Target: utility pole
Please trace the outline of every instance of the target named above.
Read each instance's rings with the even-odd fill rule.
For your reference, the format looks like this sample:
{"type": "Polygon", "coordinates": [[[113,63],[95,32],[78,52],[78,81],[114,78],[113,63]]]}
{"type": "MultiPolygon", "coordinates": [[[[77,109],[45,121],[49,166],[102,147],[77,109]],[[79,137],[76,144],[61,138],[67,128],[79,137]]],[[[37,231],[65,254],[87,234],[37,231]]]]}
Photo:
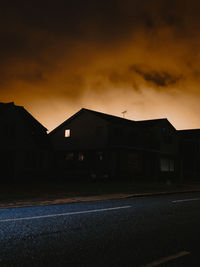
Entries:
{"type": "Polygon", "coordinates": [[[125,118],[125,114],[127,113],[126,109],[125,111],[121,112],[123,114],[123,118],[125,118]]]}

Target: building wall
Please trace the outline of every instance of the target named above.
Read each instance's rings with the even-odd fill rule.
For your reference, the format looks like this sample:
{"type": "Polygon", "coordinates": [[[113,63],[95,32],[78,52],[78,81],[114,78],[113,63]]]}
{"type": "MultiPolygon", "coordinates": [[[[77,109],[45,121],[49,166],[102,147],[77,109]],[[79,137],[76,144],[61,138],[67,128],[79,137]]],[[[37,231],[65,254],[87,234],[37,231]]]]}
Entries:
{"type": "Polygon", "coordinates": [[[177,155],[178,153],[178,136],[176,132],[167,122],[168,121],[161,121],[155,125],[147,127],[144,127],[141,132],[142,132],[142,139],[147,142],[142,146],[148,148],[148,145],[150,145],[149,149],[150,148],[157,150],[164,154],[169,154],[177,155]],[[155,143],[155,147],[151,146],[151,143],[152,139],[155,143]]]}
{"type": "Polygon", "coordinates": [[[100,148],[102,149],[107,147],[108,141],[108,123],[100,118],[92,114],[86,112],[81,114],[76,118],[68,123],[67,123],[60,128],[54,133],[50,134],[51,141],[53,145],[56,150],[69,150],[67,151],[73,150],[96,149],[100,148]],[[65,130],[70,129],[70,137],[65,137],[65,130]]]}
{"type": "Polygon", "coordinates": [[[181,179],[184,180],[199,180],[200,178],[200,134],[197,129],[197,132],[195,132],[191,133],[186,131],[186,132],[180,134],[180,171],[181,179]]]}
{"type": "Polygon", "coordinates": [[[29,128],[26,123],[19,114],[14,106],[13,108],[9,108],[4,114],[0,116],[0,156],[2,164],[2,171],[3,175],[1,180],[5,180],[7,176],[11,179],[20,179],[20,176],[27,174],[27,181],[29,177],[28,175],[33,172],[44,171],[48,169],[49,152],[48,149],[40,147],[36,141],[37,135],[45,137],[43,138],[49,138],[45,131],[39,128],[29,128]]]}
{"type": "Polygon", "coordinates": [[[108,172],[111,177],[115,177],[119,176],[124,179],[127,177],[135,179],[137,177],[147,177],[155,180],[171,178],[178,172],[178,137],[175,129],[167,121],[163,120],[159,121],[153,125],[147,125],[141,126],[138,124],[127,125],[127,124],[110,123],[89,112],[85,112],[67,122],[61,127],[51,134],[50,134],[52,142],[58,154],[59,168],[67,169],[73,165],[75,169],[84,167],[91,170],[92,168],[97,170],[103,168],[108,172]],[[98,153],[103,153],[103,161],[98,162],[98,153]],[[65,138],[65,130],[70,130],[70,137],[65,138]],[[90,149],[91,155],[88,157],[90,149]],[[85,159],[80,160],[80,156],[85,159]],[[83,161],[80,165],[78,161],[83,161]],[[61,153],[58,151],[64,151],[61,153]]]}
{"type": "Polygon", "coordinates": [[[138,127],[133,125],[133,126],[126,125],[120,124],[109,124],[108,133],[108,143],[110,147],[120,147],[118,146],[125,147],[140,147],[140,133],[138,127]]]}
{"type": "Polygon", "coordinates": [[[178,180],[179,166],[179,138],[176,130],[172,128],[168,122],[163,120],[152,126],[144,127],[142,132],[141,139],[144,140],[143,148],[149,148],[153,152],[157,152],[153,157],[155,162],[152,162],[152,155],[149,153],[147,153],[145,158],[146,166],[146,170],[150,169],[149,166],[156,166],[156,171],[147,171],[150,173],[152,172],[154,176],[157,176],[157,180],[175,179],[175,176],[178,180]],[[156,145],[150,145],[154,143],[156,145]],[[153,140],[153,142],[150,141],[153,140]]]}

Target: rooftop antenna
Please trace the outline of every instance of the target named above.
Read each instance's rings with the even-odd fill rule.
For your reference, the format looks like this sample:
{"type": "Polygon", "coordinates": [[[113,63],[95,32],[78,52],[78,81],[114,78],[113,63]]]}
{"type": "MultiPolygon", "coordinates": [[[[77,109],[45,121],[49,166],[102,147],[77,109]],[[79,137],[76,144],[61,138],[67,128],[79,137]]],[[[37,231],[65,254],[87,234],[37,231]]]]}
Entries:
{"type": "Polygon", "coordinates": [[[123,114],[123,118],[125,118],[125,114],[127,113],[126,109],[125,111],[121,112],[123,114]]]}

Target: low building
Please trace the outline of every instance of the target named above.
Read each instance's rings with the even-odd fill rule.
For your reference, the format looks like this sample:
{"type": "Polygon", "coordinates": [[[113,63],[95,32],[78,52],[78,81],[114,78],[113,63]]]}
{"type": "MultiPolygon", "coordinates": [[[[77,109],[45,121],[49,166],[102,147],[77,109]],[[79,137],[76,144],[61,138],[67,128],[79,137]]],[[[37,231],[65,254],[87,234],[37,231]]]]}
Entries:
{"type": "Polygon", "coordinates": [[[83,108],[56,128],[49,134],[52,143],[56,152],[57,164],[58,169],[67,177],[72,177],[76,174],[79,177],[85,176],[94,178],[99,177],[107,179],[152,179],[158,181],[162,181],[170,178],[175,180],[178,170],[178,138],[176,130],[167,119],[162,119],[142,121],[133,121],[83,108]]]}
{"type": "MultiPolygon", "coordinates": [[[[42,125],[26,110],[21,106],[17,106],[12,102],[10,103],[0,103],[0,150],[1,172],[1,180],[5,181],[26,179],[28,181],[31,175],[37,174],[38,175],[43,173],[48,170],[49,162],[49,157],[50,145],[49,138],[47,134],[47,129],[42,125]]],[[[37,175],[33,178],[36,179],[37,175]]]]}
{"type": "Polygon", "coordinates": [[[179,141],[180,143],[180,175],[182,180],[199,180],[200,178],[200,129],[189,129],[187,130],[179,130],[178,133],[180,137],[179,141]]]}

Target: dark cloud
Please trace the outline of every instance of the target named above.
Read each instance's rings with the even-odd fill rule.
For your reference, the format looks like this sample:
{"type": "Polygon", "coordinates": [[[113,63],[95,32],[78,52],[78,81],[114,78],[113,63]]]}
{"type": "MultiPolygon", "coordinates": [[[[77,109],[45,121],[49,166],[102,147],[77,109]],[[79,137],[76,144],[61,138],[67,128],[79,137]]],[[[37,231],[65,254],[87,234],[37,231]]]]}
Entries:
{"type": "Polygon", "coordinates": [[[133,65],[130,68],[130,70],[140,75],[145,81],[153,83],[155,86],[162,87],[167,87],[176,84],[181,78],[181,76],[176,76],[173,74],[168,72],[162,71],[159,72],[157,71],[148,70],[147,68],[133,65]]]}
{"type": "Polygon", "coordinates": [[[178,77],[174,77],[174,76],[169,74],[169,73],[164,72],[158,73],[159,72],[154,72],[152,73],[141,73],[146,81],[149,81],[155,84],[155,85],[163,87],[166,86],[172,85],[176,83],[180,78],[178,77]]]}
{"type": "Polygon", "coordinates": [[[200,78],[199,73],[200,55],[199,51],[200,41],[200,18],[199,14],[200,2],[196,0],[98,0],[60,0],[56,1],[48,0],[20,1],[5,1],[1,3],[0,16],[0,91],[7,100],[12,94],[17,99],[30,102],[34,99],[63,99],[76,101],[82,98],[84,94],[95,93],[98,97],[110,92],[126,92],[128,100],[128,92],[141,92],[150,88],[158,92],[168,93],[175,90],[184,94],[189,93],[199,97],[200,87],[200,78]]]}
{"type": "Polygon", "coordinates": [[[124,41],[124,38],[130,38],[130,36],[141,30],[156,33],[157,29],[164,26],[170,27],[177,35],[182,33],[190,35],[193,31],[193,26],[200,23],[198,13],[191,7],[198,8],[198,2],[194,0],[190,1],[189,8],[186,0],[180,1],[176,0],[172,1],[160,0],[137,0],[131,1],[113,0],[107,1],[103,0],[91,1],[74,0],[68,1],[33,1],[18,1],[12,4],[7,0],[1,7],[1,30],[5,32],[1,36],[1,54],[13,56],[13,54],[17,56],[23,56],[23,52],[25,57],[42,53],[46,49],[52,46],[50,45],[70,40],[79,41],[102,42],[105,46],[105,42],[111,43],[124,41]]]}
{"type": "Polygon", "coordinates": [[[35,69],[31,69],[33,70],[24,70],[20,72],[22,73],[17,73],[15,72],[11,73],[7,73],[3,72],[2,74],[0,71],[0,78],[1,84],[2,86],[5,81],[14,80],[18,80],[25,81],[29,83],[30,83],[45,82],[45,78],[42,72],[42,71],[35,69]]]}

